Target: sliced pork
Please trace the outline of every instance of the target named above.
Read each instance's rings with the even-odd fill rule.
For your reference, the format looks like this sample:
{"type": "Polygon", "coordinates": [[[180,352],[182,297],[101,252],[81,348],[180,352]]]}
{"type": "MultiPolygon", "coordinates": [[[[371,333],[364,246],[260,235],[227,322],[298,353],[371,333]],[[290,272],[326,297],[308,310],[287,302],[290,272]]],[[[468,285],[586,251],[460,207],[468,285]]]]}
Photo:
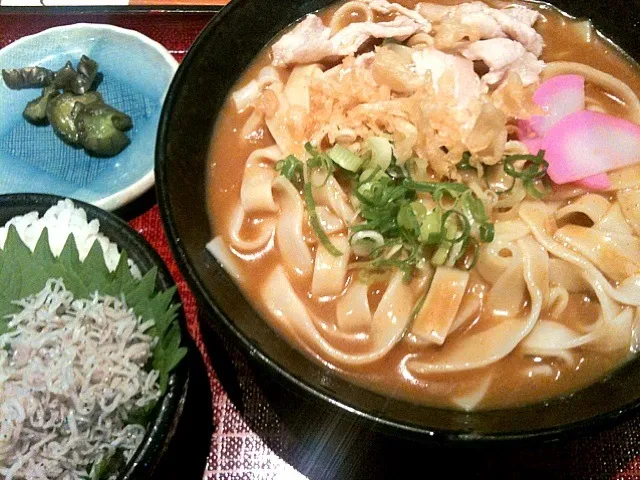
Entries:
{"type": "MultiPolygon", "coordinates": [[[[377,38],[381,39],[392,38],[403,40],[416,33],[430,31],[430,23],[414,11],[409,10],[411,17],[400,13],[389,22],[361,22],[351,23],[333,36],[330,27],[324,25],[320,17],[313,14],[309,15],[289,33],[285,35],[272,46],[273,66],[284,66],[292,64],[311,63],[319,62],[334,57],[343,57],[356,53],[361,46],[370,38],[377,38]]],[[[384,1],[380,4],[384,8],[384,1]]],[[[379,5],[381,0],[376,0],[379,5]]]]}
{"type": "Polygon", "coordinates": [[[515,6],[500,10],[492,8],[481,2],[472,2],[454,6],[446,6],[424,3],[418,4],[418,11],[426,18],[433,23],[446,25],[449,29],[456,25],[466,27],[469,39],[510,38],[520,43],[529,51],[537,57],[541,54],[543,43],[542,38],[533,27],[540,15],[538,12],[521,6],[515,6]]]}
{"type": "Polygon", "coordinates": [[[525,86],[537,82],[544,65],[535,55],[527,51],[523,45],[513,40],[502,38],[495,38],[475,42],[461,50],[462,55],[469,60],[477,61],[482,60],[490,70],[483,77],[483,82],[489,85],[493,85],[501,81],[511,72],[517,73],[525,86]]]}

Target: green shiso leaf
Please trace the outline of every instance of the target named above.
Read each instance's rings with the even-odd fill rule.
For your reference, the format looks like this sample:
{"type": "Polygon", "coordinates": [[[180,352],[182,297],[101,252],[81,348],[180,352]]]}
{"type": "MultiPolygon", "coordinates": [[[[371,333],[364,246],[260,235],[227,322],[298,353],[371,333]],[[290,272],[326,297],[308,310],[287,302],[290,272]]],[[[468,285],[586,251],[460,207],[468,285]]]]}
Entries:
{"type": "Polygon", "coordinates": [[[157,354],[154,354],[152,365],[154,369],[160,371],[159,381],[162,392],[167,388],[168,382],[168,375],[163,372],[170,372],[180,361],[186,353],[186,349],[180,346],[180,330],[178,325],[174,322],[168,330],[156,348],[157,354]]]}
{"type": "Polygon", "coordinates": [[[0,335],[4,334],[10,331],[8,324],[7,316],[15,312],[16,306],[11,304],[9,299],[0,291],[0,335]]]}
{"type": "Polygon", "coordinates": [[[125,289],[125,297],[132,306],[137,305],[152,297],[155,287],[157,272],[157,268],[155,267],[144,275],[140,282],[133,284],[127,285],[125,289]]]}
{"type": "Polygon", "coordinates": [[[128,412],[127,413],[127,422],[130,424],[138,424],[147,427],[152,413],[158,402],[154,400],[141,407],[135,407],[128,412]]]}
{"type": "Polygon", "coordinates": [[[156,292],[157,268],[153,268],[139,280],[133,277],[128,266],[128,254],[123,250],[115,271],[109,272],[104,259],[103,250],[99,242],[95,242],[82,263],[79,258],[79,253],[74,236],[70,234],[59,257],[54,257],[49,247],[48,232],[44,229],[32,253],[24,243],[13,225],[9,227],[4,249],[0,249],[0,334],[8,332],[9,316],[20,309],[13,302],[37,293],[43,289],[48,279],[61,277],[67,289],[77,298],[89,298],[96,293],[118,297],[123,295],[128,306],[144,321],[154,319],[155,325],[150,330],[150,334],[157,336],[159,340],[153,352],[151,366],[159,371],[159,381],[162,395],[166,390],[170,373],[186,355],[186,348],[181,347],[181,330],[176,320],[179,304],[173,303],[175,287],[162,292],[156,292]]]}
{"type": "Polygon", "coordinates": [[[104,286],[107,291],[104,293],[115,296],[125,291],[125,286],[135,281],[131,275],[128,275],[129,271],[128,260],[128,255],[126,251],[122,249],[120,258],[115,270],[113,273],[113,281],[108,286],[104,286]]]}
{"type": "MultiPolygon", "coordinates": [[[[99,242],[95,241],[92,247],[82,263],[82,267],[79,272],[79,275],[84,284],[90,285],[93,281],[97,284],[103,285],[103,290],[106,290],[110,279],[110,273],[105,263],[103,250],[99,242]]],[[[104,291],[99,291],[104,295],[104,291]]]]}
{"type": "Polygon", "coordinates": [[[26,273],[24,270],[24,266],[32,255],[30,250],[21,240],[15,226],[11,225],[8,230],[7,237],[5,243],[5,252],[3,264],[0,273],[0,284],[2,288],[4,296],[9,299],[17,299],[22,298],[21,296],[26,277],[26,273]]]}
{"type": "Polygon", "coordinates": [[[49,240],[48,229],[44,228],[41,235],[36,244],[33,254],[33,263],[38,264],[50,264],[55,263],[55,258],[50,248],[49,244],[49,240]]]}
{"type": "Polygon", "coordinates": [[[93,480],[101,480],[106,479],[122,470],[122,469],[126,464],[126,460],[123,455],[121,450],[117,450],[113,455],[106,455],[91,468],[88,479],[93,480]]]}

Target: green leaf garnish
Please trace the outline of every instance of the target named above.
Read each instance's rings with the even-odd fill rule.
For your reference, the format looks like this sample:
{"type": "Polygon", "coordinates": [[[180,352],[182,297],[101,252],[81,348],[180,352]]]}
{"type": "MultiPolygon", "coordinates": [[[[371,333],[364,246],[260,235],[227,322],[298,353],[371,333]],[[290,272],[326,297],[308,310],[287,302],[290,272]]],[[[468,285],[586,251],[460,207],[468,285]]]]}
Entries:
{"type": "Polygon", "coordinates": [[[144,320],[154,319],[155,324],[148,332],[160,339],[153,352],[152,364],[159,372],[159,382],[162,395],[166,391],[169,375],[186,354],[187,349],[181,346],[181,330],[176,320],[179,304],[172,303],[175,292],[175,287],[162,292],[155,292],[157,268],[153,268],[139,280],[133,277],[128,266],[128,256],[123,249],[118,266],[113,273],[108,271],[100,243],[96,240],[83,263],[80,259],[74,236],[70,234],[60,255],[54,258],[49,246],[47,229],[44,229],[32,253],[21,239],[15,227],[10,225],[4,248],[0,250],[0,335],[9,331],[9,316],[18,312],[21,308],[13,302],[40,292],[50,278],[62,278],[67,289],[77,298],[88,298],[95,293],[117,297],[123,295],[128,306],[144,320]]]}
{"type": "Polygon", "coordinates": [[[154,400],[141,407],[135,407],[127,412],[127,419],[126,419],[129,424],[137,424],[146,427],[149,423],[151,416],[151,414],[158,403],[157,400],[154,400]]]}

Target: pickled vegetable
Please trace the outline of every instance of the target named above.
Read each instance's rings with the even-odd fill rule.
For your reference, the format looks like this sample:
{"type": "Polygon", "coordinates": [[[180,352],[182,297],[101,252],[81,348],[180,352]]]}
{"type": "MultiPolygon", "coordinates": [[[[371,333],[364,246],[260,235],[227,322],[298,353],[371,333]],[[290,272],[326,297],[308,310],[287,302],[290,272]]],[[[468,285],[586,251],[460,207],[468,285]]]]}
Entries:
{"type": "Polygon", "coordinates": [[[79,143],[87,150],[99,156],[112,156],[121,152],[130,142],[124,132],[132,127],[133,123],[129,116],[103,103],[93,103],[88,105],[77,106],[76,116],[76,124],[79,143]]]}
{"type": "Polygon", "coordinates": [[[42,88],[51,84],[55,74],[51,70],[41,67],[36,66],[17,69],[2,69],[2,77],[8,88],[13,89],[36,88],[42,88]]]}
{"type": "Polygon", "coordinates": [[[54,131],[65,141],[71,144],[78,144],[78,134],[75,121],[77,112],[74,108],[76,104],[87,105],[97,102],[102,103],[102,96],[97,92],[92,91],[80,96],[67,92],[60,95],[52,99],[47,106],[47,117],[54,131]]]}
{"type": "Polygon", "coordinates": [[[94,90],[102,77],[98,70],[98,63],[83,54],[75,70],[70,60],[56,72],[38,66],[19,69],[2,70],[2,76],[8,87],[14,89],[44,87],[40,96],[28,102],[23,112],[25,119],[34,124],[50,123],[55,133],[68,144],[80,146],[97,156],[112,156],[118,154],[131,142],[124,132],[131,129],[133,125],[131,117],[106,104],[100,94],[94,90]]]}
{"type": "Polygon", "coordinates": [[[30,122],[36,124],[41,124],[47,122],[47,106],[50,100],[60,94],[58,91],[52,84],[43,89],[41,96],[27,103],[22,115],[30,122]]]}
{"type": "Polygon", "coordinates": [[[54,85],[59,89],[61,89],[65,92],[71,91],[70,88],[71,83],[75,80],[77,74],[70,61],[68,61],[65,66],[58,70],[55,74],[53,81],[54,85]]]}
{"type": "Polygon", "coordinates": [[[65,92],[69,92],[78,95],[83,94],[90,90],[98,74],[98,63],[83,54],[77,66],[77,70],[73,68],[70,61],[62,68],[55,73],[54,84],[65,92]]]}
{"type": "Polygon", "coordinates": [[[90,90],[95,80],[98,73],[98,65],[95,61],[84,55],[83,55],[80,60],[77,67],[77,75],[71,86],[72,91],[77,94],[83,94],[90,90]]]}

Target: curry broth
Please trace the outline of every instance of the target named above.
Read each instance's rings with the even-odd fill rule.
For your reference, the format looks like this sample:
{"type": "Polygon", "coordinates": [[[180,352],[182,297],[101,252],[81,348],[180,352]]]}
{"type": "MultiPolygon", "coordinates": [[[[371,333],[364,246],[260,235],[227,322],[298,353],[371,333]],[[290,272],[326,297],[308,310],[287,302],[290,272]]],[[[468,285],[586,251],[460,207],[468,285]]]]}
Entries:
{"type": "MultiPolygon", "coordinates": [[[[560,361],[552,361],[553,376],[537,376],[530,378],[530,372],[538,366],[536,359],[525,359],[516,352],[486,369],[416,378],[403,367],[407,360],[426,350],[405,339],[380,361],[361,367],[351,367],[349,371],[331,366],[355,382],[384,394],[423,404],[452,407],[451,398],[469,392],[478,379],[490,374],[492,381],[485,397],[479,408],[499,408],[529,403],[572,392],[601,378],[628,358],[626,350],[604,354],[578,349],[572,350],[578,359],[575,367],[569,368],[560,361]]],[[[243,170],[246,159],[253,150],[271,145],[273,141],[267,131],[255,137],[251,143],[241,138],[240,131],[251,113],[247,112],[238,114],[229,97],[222,110],[213,135],[207,179],[208,206],[213,230],[226,236],[232,212],[239,201],[243,170]]],[[[535,26],[546,42],[542,57],[544,61],[567,60],[584,63],[616,76],[628,84],[636,93],[640,93],[640,78],[635,66],[626,60],[611,44],[592,33],[585,42],[584,25],[546,6],[538,6],[543,16],[535,26]]],[[[260,281],[281,261],[272,241],[267,248],[258,255],[240,255],[243,278],[253,280],[240,282],[246,296],[260,312],[264,310],[254,299],[259,298],[260,281]]],[[[330,323],[334,321],[335,299],[311,299],[308,286],[296,284],[294,280],[292,284],[311,312],[330,323]]],[[[595,316],[595,306],[590,298],[572,294],[566,316],[578,319],[595,316]]],[[[615,99],[593,89],[586,93],[595,98],[612,114],[624,116],[624,107],[615,99]]],[[[265,49],[243,75],[238,84],[243,85],[256,76],[259,70],[271,62],[269,52],[265,49]]],[[[250,238],[252,229],[260,222],[259,218],[248,216],[245,221],[244,232],[250,238]]],[[[376,305],[383,291],[374,287],[371,300],[376,305]]],[[[466,329],[491,323],[492,319],[481,318],[466,329]]],[[[310,355],[327,365],[327,361],[305,348],[310,355]]],[[[400,1],[404,6],[414,6],[416,1],[400,1]]],[[[453,341],[463,332],[456,332],[446,341],[453,341]]],[[[322,13],[325,21],[335,7],[322,13]]],[[[441,0],[435,3],[455,4],[459,2],[441,0]]],[[[428,350],[420,356],[425,359],[429,356],[428,350]]],[[[299,347],[299,342],[291,341],[299,347]]]]}

